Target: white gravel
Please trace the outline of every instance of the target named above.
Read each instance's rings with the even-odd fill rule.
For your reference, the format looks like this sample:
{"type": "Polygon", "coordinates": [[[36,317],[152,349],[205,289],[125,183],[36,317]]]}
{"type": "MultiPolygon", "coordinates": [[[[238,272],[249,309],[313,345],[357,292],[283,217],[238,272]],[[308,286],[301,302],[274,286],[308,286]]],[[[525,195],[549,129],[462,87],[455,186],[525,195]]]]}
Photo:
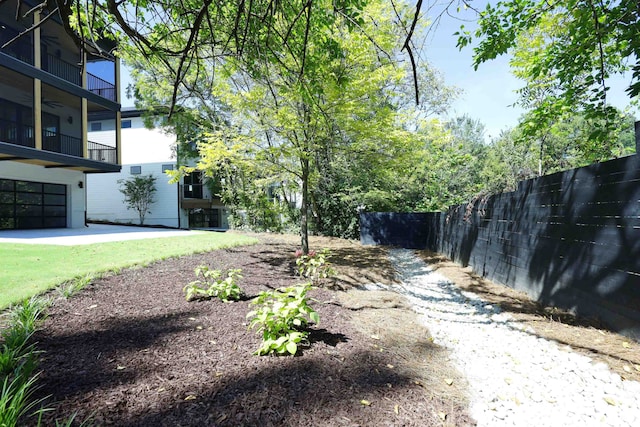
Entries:
{"type": "Polygon", "coordinates": [[[640,426],[640,382],[624,381],[604,365],[540,337],[522,327],[507,314],[473,294],[462,291],[443,276],[433,271],[410,250],[391,250],[390,257],[403,283],[392,287],[394,291],[404,294],[422,316],[436,343],[451,350],[451,360],[468,380],[471,402],[469,410],[480,426],[640,426]]]}

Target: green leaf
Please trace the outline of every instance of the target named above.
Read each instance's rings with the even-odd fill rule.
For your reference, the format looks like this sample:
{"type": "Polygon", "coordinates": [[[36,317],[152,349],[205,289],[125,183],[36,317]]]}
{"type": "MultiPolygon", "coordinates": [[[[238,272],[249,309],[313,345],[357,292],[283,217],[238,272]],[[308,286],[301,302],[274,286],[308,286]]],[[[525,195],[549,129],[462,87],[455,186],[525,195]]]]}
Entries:
{"type": "Polygon", "coordinates": [[[316,325],[320,323],[320,318],[317,312],[315,311],[311,311],[309,314],[310,319],[316,324],[316,325]]]}
{"type": "Polygon", "coordinates": [[[296,343],[292,341],[291,341],[286,344],[286,349],[290,354],[295,355],[297,351],[297,347],[298,348],[296,343]]]}

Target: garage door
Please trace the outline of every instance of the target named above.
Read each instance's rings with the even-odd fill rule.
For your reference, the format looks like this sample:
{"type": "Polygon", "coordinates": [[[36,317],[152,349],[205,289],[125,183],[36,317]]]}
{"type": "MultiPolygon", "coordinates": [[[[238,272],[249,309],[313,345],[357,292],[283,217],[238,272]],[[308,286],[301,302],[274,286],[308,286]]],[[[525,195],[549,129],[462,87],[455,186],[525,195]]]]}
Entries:
{"type": "Polygon", "coordinates": [[[0,179],[0,229],[25,229],[48,228],[66,228],[67,200],[66,194],[67,190],[65,185],[26,181],[0,179]]]}

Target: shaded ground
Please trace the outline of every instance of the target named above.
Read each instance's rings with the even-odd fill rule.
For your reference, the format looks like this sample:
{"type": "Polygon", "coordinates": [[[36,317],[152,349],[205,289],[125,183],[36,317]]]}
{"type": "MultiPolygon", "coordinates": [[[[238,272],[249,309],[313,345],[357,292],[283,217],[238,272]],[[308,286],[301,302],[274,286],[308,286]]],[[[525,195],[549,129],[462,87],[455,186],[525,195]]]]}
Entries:
{"type": "Polygon", "coordinates": [[[509,313],[518,321],[531,328],[535,335],[558,342],[561,345],[567,345],[573,350],[589,356],[596,362],[606,363],[610,368],[624,379],[640,381],[640,343],[618,334],[608,331],[594,319],[578,318],[567,311],[554,308],[544,307],[529,298],[526,294],[492,282],[472,273],[471,268],[463,268],[440,255],[427,251],[420,251],[420,255],[432,268],[465,290],[478,294],[484,299],[500,306],[502,310],[509,313]]]}
{"type": "Polygon", "coordinates": [[[201,264],[220,269],[241,268],[244,279],[239,283],[250,297],[265,289],[300,283],[292,271],[297,238],[262,236],[263,244],[225,250],[164,261],[99,280],[73,298],[57,301],[36,340],[42,353],[40,396],[51,395],[48,403],[54,407],[43,423],[51,426],[53,418],[67,418],[76,411],[78,421],[91,416],[97,425],[156,426],[382,425],[473,425],[464,408],[464,380],[449,366],[446,352],[433,344],[427,332],[395,293],[353,291],[355,284],[393,281],[393,271],[382,248],[367,247],[337,239],[313,239],[313,248],[331,247],[339,277],[324,288],[311,291],[322,323],[312,327],[311,344],[297,357],[258,357],[251,354],[259,345],[259,335],[247,329],[246,314],[251,308],[248,301],[225,304],[218,301],[186,302],[181,288],[195,278],[193,270],[201,264]]]}

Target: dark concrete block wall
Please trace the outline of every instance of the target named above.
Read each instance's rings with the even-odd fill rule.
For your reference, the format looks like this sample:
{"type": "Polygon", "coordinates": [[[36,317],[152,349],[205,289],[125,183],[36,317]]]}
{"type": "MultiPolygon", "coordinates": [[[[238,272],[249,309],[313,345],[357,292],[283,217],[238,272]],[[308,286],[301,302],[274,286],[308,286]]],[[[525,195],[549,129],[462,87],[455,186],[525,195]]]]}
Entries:
{"type": "Polygon", "coordinates": [[[636,339],[640,338],[640,163],[635,155],[521,182],[516,192],[498,194],[474,206],[468,215],[466,205],[452,207],[447,212],[414,214],[382,213],[362,213],[361,218],[361,240],[363,244],[386,244],[418,249],[426,248],[446,255],[454,261],[471,266],[477,274],[527,293],[533,298],[545,304],[568,308],[580,315],[599,318],[613,329],[636,339]]]}

